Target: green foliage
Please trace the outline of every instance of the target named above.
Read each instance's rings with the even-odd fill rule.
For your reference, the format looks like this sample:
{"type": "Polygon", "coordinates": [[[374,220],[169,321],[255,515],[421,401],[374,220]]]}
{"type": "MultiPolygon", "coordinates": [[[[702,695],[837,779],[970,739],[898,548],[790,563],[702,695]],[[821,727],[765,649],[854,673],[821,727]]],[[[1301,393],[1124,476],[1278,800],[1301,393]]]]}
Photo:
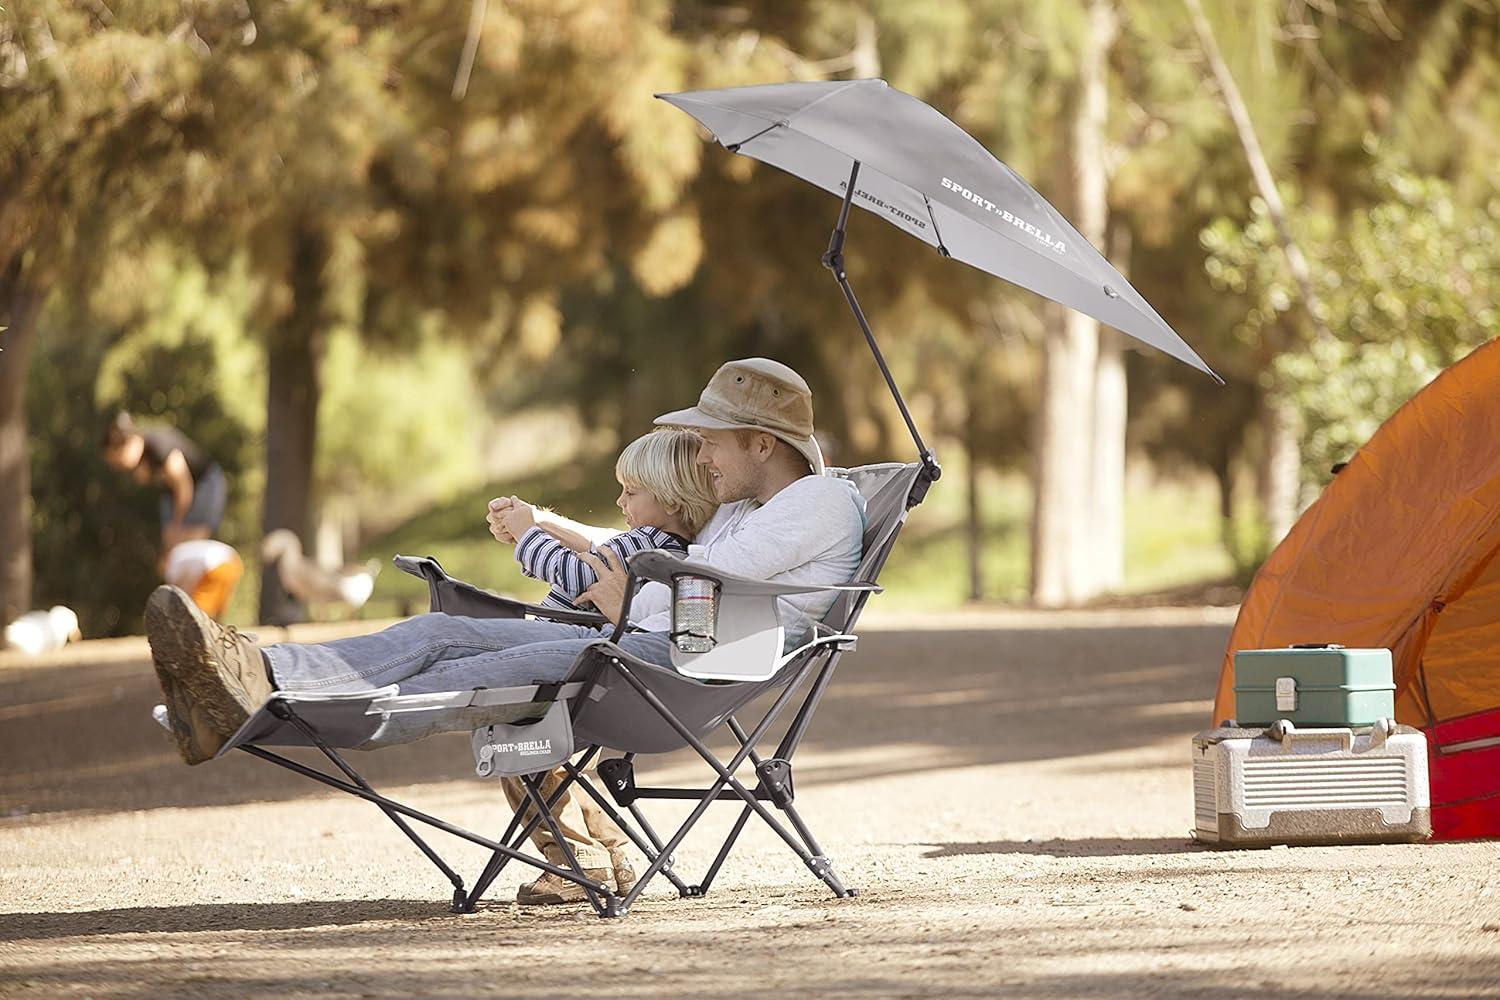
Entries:
{"type": "MultiPolygon", "coordinates": [[[[542,0],[490,3],[466,97],[451,96],[469,4],[119,0],[108,5],[39,0],[0,11],[0,260],[30,289],[58,289],[32,377],[39,569],[52,593],[85,586],[53,573],[76,536],[102,546],[90,504],[124,502],[128,482],[98,475],[92,442],[99,413],[118,401],[173,419],[238,461],[235,531],[252,548],[264,479],[268,346],[294,345],[323,362],[315,491],[358,500],[365,518],[384,520],[438,498],[478,499],[487,431],[513,413],[569,406],[593,429],[579,461],[608,456],[660,412],[686,404],[725,357],[765,353],[796,365],[817,388],[819,424],[841,464],[909,455],[906,433],[836,287],[818,264],[838,203],[806,183],[705,143],[691,119],[650,95],[659,91],[847,75],[873,56],[886,79],[941,108],[1050,196],[1069,188],[1060,163],[1088,6],[1085,2],[825,0],[816,3],[542,0]]],[[[1234,385],[1222,392],[1157,359],[1132,359],[1132,444],[1166,467],[1233,478],[1261,392],[1288,388],[1307,415],[1308,476],[1317,480],[1408,393],[1494,330],[1495,205],[1500,66],[1494,0],[1387,0],[1379,5],[1210,0],[1207,5],[1275,172],[1298,192],[1293,224],[1313,260],[1337,342],[1311,344],[1291,317],[1295,297],[1232,132],[1179,5],[1117,0],[1122,32],[1111,57],[1111,224],[1130,237],[1129,277],[1234,385]]],[[[971,452],[1003,509],[995,472],[1024,464],[1035,393],[1039,298],[947,260],[865,213],[854,213],[849,246],[850,274],[920,424],[941,453],[971,452]]],[[[129,597],[90,613],[96,632],[124,627],[129,597]]],[[[1006,566],[1025,528],[1014,520],[992,541],[1006,566]]],[[[108,558],[139,560],[117,540],[108,558]]],[[[137,522],[121,508],[113,530],[137,522]]]]}
{"type": "Polygon", "coordinates": [[[340,328],[331,337],[324,365],[325,376],[318,437],[321,444],[316,471],[323,497],[342,496],[362,502],[366,515],[376,516],[446,496],[478,478],[475,457],[480,451],[483,405],[474,380],[469,353],[460,346],[428,336],[412,350],[380,353],[362,345],[354,330],[340,328]]]}
{"type": "MultiPolygon", "coordinates": [[[[1267,376],[1290,392],[1304,418],[1304,482],[1322,483],[1332,463],[1346,460],[1402,402],[1470,350],[1500,333],[1500,197],[1471,210],[1458,204],[1447,181],[1387,168],[1379,172],[1382,201],[1342,218],[1305,206],[1295,214],[1297,237],[1313,263],[1317,285],[1335,340],[1316,339],[1278,356],[1267,376]]],[[[1203,233],[1208,272],[1221,288],[1247,298],[1253,304],[1238,330],[1247,343],[1256,343],[1270,326],[1283,325],[1296,297],[1263,205],[1256,202],[1252,219],[1243,227],[1222,219],[1203,233]]]]}
{"type": "Polygon", "coordinates": [[[116,367],[119,393],[104,405],[94,403],[94,374],[104,363],[106,337],[53,316],[33,358],[27,416],[33,432],[31,458],[35,599],[43,607],[59,602],[76,610],[86,637],[139,633],[145,598],[160,581],[157,569],[160,536],[157,487],[137,485],[130,477],[107,466],[100,456],[100,437],[106,419],[120,406],[129,409],[143,425],[162,424],[182,430],[224,466],[230,485],[230,502],[220,537],[242,549],[252,537],[253,497],[240,486],[251,448],[251,435],[224,407],[213,343],[189,336],[170,346],[153,343],[116,367]],[[177,372],[196,371],[208,377],[183,379],[177,372]]]}

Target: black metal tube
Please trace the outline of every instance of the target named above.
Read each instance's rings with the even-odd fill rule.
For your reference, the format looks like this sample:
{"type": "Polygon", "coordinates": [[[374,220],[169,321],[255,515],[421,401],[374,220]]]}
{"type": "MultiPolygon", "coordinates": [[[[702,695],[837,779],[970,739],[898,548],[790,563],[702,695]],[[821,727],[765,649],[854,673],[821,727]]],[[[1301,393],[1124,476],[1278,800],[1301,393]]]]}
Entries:
{"type": "MultiPolygon", "coordinates": [[[[748,737],[743,729],[740,725],[735,717],[731,714],[726,721],[731,730],[737,739],[744,745],[748,744],[748,737]]],[[[763,760],[751,745],[749,756],[753,764],[758,768],[763,760]]]]}
{"type": "Polygon", "coordinates": [[[842,654],[842,650],[834,649],[831,653],[827,662],[814,681],[811,689],[779,745],[775,757],[790,760],[801,740],[825,689],[830,681],[835,667],[842,654]]]}
{"type": "Polygon", "coordinates": [[[742,831],[753,811],[750,807],[746,806],[741,812],[727,838],[707,872],[699,887],[702,892],[706,893],[742,831]]]}
{"type": "Polygon", "coordinates": [[[841,268],[834,274],[874,355],[883,376],[895,400],[917,448],[920,460],[930,468],[935,467],[935,462],[932,454],[923,441],[878,345],[871,329],[860,307],[844,272],[841,268]]]}
{"type": "Polygon", "coordinates": [[[824,259],[825,266],[836,267],[837,271],[842,269],[842,252],[845,240],[846,227],[860,165],[856,159],[853,163],[850,177],[842,201],[838,221],[830,239],[829,247],[824,259]]]}
{"type": "MultiPolygon", "coordinates": [[[[659,844],[649,840],[635,829],[593,785],[582,773],[574,772],[574,777],[579,787],[583,789],[605,813],[631,840],[647,859],[648,863],[654,862],[659,852],[656,848],[659,844]]],[[[669,867],[664,866],[662,872],[680,892],[686,891],[687,887],[669,867]]],[[[574,769],[570,763],[566,766],[572,773],[574,769]]]]}
{"type": "Polygon", "coordinates": [[[386,806],[408,817],[432,826],[454,836],[494,851],[505,853],[516,860],[572,880],[574,876],[570,871],[545,861],[534,859],[493,841],[370,791],[358,787],[256,746],[243,745],[238,748],[257,757],[279,765],[336,789],[378,805],[386,806]]]}
{"type": "Polygon", "coordinates": [[[847,221],[861,163],[856,160],[853,164],[840,209],[838,222],[831,236],[828,250],[821,261],[835,276],[870,348],[907,427],[917,447],[919,457],[929,478],[934,481],[940,476],[940,470],[932,453],[923,441],[848,281],[844,266],[843,251],[847,221]]]}
{"type": "MultiPolygon", "coordinates": [[[[528,807],[524,805],[515,808],[510,822],[500,840],[515,850],[531,835],[540,821],[540,816],[533,816],[522,831],[516,832],[528,807]]],[[[490,858],[469,894],[468,903],[470,907],[480,899],[508,862],[509,857],[496,853],[490,858]]],[[[546,801],[549,811],[559,801],[569,786],[569,782],[561,782],[546,801]]],[[[576,767],[586,767],[600,749],[595,746],[587,749],[576,767]]],[[[570,769],[574,766],[569,762],[564,765],[570,769]]]]}
{"type": "Polygon", "coordinates": [[[605,912],[604,901],[598,894],[600,884],[589,879],[551,812],[553,803],[544,800],[540,793],[540,785],[534,775],[523,775],[519,778],[531,803],[547,826],[556,846],[564,855],[572,872],[569,879],[582,887],[592,907],[602,916],[605,912]]]}
{"type": "MultiPolygon", "coordinates": [[[[610,662],[643,699],[679,734],[720,777],[705,793],[704,797],[663,849],[662,854],[625,898],[623,905],[628,908],[643,889],[650,877],[660,869],[663,858],[673,852],[726,784],[733,788],[809,867],[814,867],[814,861],[797,841],[776,819],[734,776],[733,772],[748,755],[748,748],[742,747],[727,765],[720,762],[704,744],[674,716],[661,700],[618,658],[612,658],[610,662]]],[[[753,739],[758,740],[795,688],[795,681],[778,698],[772,709],[757,727],[753,739]]]]}
{"type": "MultiPolygon", "coordinates": [[[[349,765],[335,751],[327,742],[288,706],[279,717],[289,722],[306,737],[351,780],[367,791],[374,793],[374,789],[349,765]]],[[[383,805],[377,804],[381,811],[448,877],[455,888],[461,891],[465,890],[463,879],[395,812],[383,805]]]]}

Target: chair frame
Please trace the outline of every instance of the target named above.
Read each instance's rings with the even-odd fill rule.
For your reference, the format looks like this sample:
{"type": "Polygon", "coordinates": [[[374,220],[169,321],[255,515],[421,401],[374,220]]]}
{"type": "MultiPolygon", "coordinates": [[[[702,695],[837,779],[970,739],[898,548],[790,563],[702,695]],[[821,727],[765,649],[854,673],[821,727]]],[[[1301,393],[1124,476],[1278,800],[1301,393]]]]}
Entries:
{"type": "MultiPolygon", "coordinates": [[[[316,747],[344,777],[321,771],[255,744],[232,741],[224,750],[236,749],[376,805],[453,884],[452,912],[472,912],[504,868],[514,860],[580,885],[598,917],[623,917],[658,874],[667,879],[684,899],[705,897],[753,813],[761,818],[837,898],[856,896],[859,890],[846,886],[794,804],[792,759],[844,653],[856,645],[852,630],[874,586],[872,582],[835,588],[855,591],[839,632],[818,636],[759,688],[783,689],[748,732],[731,711],[711,732],[728,727],[739,748],[724,762],[652,691],[647,674],[661,667],[637,659],[617,644],[625,630],[623,621],[610,638],[594,642],[581,654],[566,682],[539,686],[535,701],[552,702],[563,685],[583,684],[568,706],[575,719],[594,687],[616,676],[630,686],[709,767],[716,777],[707,788],[637,786],[634,774],[635,752],[599,761],[597,769],[610,795],[608,799],[583,772],[606,747],[588,743],[560,766],[567,773],[548,797],[541,792],[546,771],[518,776],[527,796],[498,840],[487,838],[378,793],[297,711],[294,693],[275,694],[264,709],[316,747]],[[587,877],[550,810],[575,784],[621,828],[649,862],[635,885],[623,894],[587,877]],[[689,884],[674,871],[674,853],[714,802],[740,802],[741,812],[701,880],[689,884]],[[407,820],[413,820],[490,850],[491,855],[471,888],[407,820]],[[637,805],[641,800],[696,800],[697,806],[665,841],[637,805]],[[522,846],[540,824],[545,824],[568,863],[562,866],[523,853],[522,846]],[[770,757],[760,755],[756,747],[806,683],[807,689],[794,718],[770,757]],[[756,773],[755,785],[749,788],[735,774],[748,759],[756,773]],[[786,815],[787,823],[780,822],[767,803],[786,815]],[[616,806],[629,812],[633,825],[616,806]]],[[[543,618],[579,622],[602,618],[514,601],[448,578],[436,561],[397,556],[397,566],[429,580],[435,610],[441,611],[440,584],[458,588],[468,605],[489,604],[490,616],[543,618]]],[[[922,501],[934,478],[924,466],[916,468],[903,510],[880,543],[885,550],[868,575],[877,576],[908,512],[922,501]]],[[[642,580],[632,563],[626,587],[626,604],[642,580]]],[[[741,708],[760,697],[758,690],[741,708]]]]}

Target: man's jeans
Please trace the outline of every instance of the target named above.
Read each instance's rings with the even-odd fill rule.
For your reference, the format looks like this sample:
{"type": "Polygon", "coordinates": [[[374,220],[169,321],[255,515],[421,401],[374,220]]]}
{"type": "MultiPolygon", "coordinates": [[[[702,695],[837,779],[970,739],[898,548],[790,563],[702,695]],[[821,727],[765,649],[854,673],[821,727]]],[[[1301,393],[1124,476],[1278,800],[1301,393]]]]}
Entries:
{"type": "MultiPolygon", "coordinates": [[[[470,618],[431,613],[404,620],[376,633],[318,644],[281,643],[262,648],[278,688],[290,691],[323,692],[366,691],[395,684],[406,694],[507,687],[563,680],[583,648],[610,634],[599,628],[535,620],[470,618]]],[[[665,632],[644,632],[623,635],[620,646],[635,657],[664,666],[670,665],[669,638],[665,632]]],[[[382,732],[382,742],[401,742],[430,736],[434,730],[424,723],[404,738],[388,728],[382,732]]]]}

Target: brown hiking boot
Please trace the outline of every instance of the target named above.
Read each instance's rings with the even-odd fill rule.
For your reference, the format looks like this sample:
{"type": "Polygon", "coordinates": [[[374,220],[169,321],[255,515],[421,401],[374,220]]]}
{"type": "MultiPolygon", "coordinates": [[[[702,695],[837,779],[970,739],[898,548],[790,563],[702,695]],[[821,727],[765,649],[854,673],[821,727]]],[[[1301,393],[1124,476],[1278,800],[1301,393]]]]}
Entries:
{"type": "Polygon", "coordinates": [[[193,703],[175,679],[158,667],[157,676],[163,693],[169,726],[183,760],[191,766],[213,758],[226,740],[201,709],[193,703]]]}
{"type": "Polygon", "coordinates": [[[266,700],[273,690],[266,674],[265,661],[257,647],[233,628],[219,625],[200,610],[184,592],[174,587],[160,586],[150,595],[145,612],[146,630],[154,664],[165,695],[173,731],[184,759],[191,764],[210,758],[266,700]]]}
{"type": "MultiPolygon", "coordinates": [[[[516,898],[520,905],[554,905],[583,902],[588,898],[586,890],[579,884],[552,873],[547,872],[533,882],[524,884],[518,890],[516,898]]],[[[613,889],[612,870],[608,868],[584,869],[584,877],[604,884],[606,890],[613,889]]]]}

